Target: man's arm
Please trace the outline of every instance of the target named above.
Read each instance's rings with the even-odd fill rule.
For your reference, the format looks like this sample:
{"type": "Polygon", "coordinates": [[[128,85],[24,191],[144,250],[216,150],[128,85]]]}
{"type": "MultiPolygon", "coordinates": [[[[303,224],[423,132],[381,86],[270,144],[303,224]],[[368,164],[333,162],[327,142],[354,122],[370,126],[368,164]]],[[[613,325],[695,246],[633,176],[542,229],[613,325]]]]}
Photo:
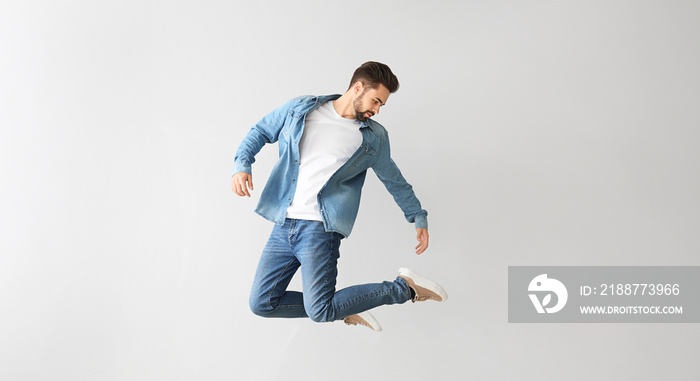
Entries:
{"type": "Polygon", "coordinates": [[[388,135],[380,150],[378,159],[372,167],[379,179],[385,186],[403,212],[408,222],[414,223],[417,231],[417,239],[420,243],[416,247],[416,253],[420,254],[426,250],[428,246],[428,234],[427,211],[423,209],[413,190],[412,186],[408,183],[402,175],[398,167],[391,158],[388,135]]]}
{"type": "Polygon", "coordinates": [[[290,108],[295,99],[292,99],[261,119],[257,124],[253,126],[241,143],[235,155],[233,175],[231,183],[232,190],[239,196],[250,196],[249,190],[253,190],[252,175],[252,165],[255,161],[255,156],[262,148],[266,144],[276,142],[283,127],[290,108]]]}

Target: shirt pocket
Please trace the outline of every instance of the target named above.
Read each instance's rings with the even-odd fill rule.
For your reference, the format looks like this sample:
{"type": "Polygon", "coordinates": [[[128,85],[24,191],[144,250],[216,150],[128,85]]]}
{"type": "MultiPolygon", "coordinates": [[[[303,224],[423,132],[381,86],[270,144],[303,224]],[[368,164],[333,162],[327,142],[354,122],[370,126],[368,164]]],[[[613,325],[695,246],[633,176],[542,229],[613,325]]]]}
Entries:
{"type": "Polygon", "coordinates": [[[376,159],[376,149],[366,142],[364,145],[360,147],[361,152],[354,162],[353,165],[357,167],[369,168],[376,159]]]}
{"type": "Polygon", "coordinates": [[[292,138],[294,127],[300,122],[299,119],[301,116],[301,114],[293,110],[289,110],[287,116],[284,121],[283,128],[282,126],[281,134],[284,140],[290,143],[292,138]]]}

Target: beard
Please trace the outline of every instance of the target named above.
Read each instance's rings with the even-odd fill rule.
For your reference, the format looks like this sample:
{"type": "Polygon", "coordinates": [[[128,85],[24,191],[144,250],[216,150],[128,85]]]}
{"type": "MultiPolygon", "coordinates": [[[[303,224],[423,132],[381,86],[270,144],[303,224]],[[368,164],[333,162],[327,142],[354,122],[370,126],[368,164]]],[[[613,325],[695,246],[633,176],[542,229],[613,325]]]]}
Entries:
{"type": "Polygon", "coordinates": [[[361,94],[353,101],[353,106],[355,113],[357,121],[358,120],[362,122],[363,122],[370,118],[365,114],[370,113],[373,117],[374,113],[372,111],[366,110],[362,111],[362,104],[361,100],[367,89],[365,88],[361,94]]]}

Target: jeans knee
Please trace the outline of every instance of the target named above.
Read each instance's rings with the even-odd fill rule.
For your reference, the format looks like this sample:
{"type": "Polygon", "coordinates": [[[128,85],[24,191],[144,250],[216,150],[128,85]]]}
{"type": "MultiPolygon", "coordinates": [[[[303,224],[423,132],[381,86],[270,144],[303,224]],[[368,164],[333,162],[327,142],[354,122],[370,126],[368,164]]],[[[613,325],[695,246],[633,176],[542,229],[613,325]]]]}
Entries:
{"type": "Polygon", "coordinates": [[[251,297],[249,300],[249,306],[251,311],[256,315],[263,317],[268,317],[273,310],[271,305],[260,298],[251,297]]]}
{"type": "Polygon", "coordinates": [[[317,322],[331,322],[335,320],[334,313],[331,308],[327,307],[322,308],[315,308],[307,309],[307,313],[312,321],[317,322]]]}

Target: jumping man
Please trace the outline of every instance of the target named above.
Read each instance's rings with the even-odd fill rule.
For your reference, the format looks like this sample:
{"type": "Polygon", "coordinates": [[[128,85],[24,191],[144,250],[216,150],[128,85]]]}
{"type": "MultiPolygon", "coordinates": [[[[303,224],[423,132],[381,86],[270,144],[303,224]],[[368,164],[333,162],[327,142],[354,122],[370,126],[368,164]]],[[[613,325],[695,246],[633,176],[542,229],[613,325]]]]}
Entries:
{"type": "Polygon", "coordinates": [[[408,222],[415,224],[418,243],[415,254],[422,254],[428,246],[427,214],[390,155],[390,146],[386,129],[372,119],[386,103],[390,94],[398,91],[399,81],[388,66],[377,62],[366,62],[355,71],[347,90],[343,95],[303,96],[290,100],[266,116],[249,131],[236,152],[232,189],[238,196],[249,196],[253,188],[251,167],[257,154],[265,144],[278,142],[279,158],[260,197],[256,212],[276,224],[261,255],[250,296],[250,308],[255,314],[265,317],[297,318],[308,317],[317,323],[342,320],[351,325],[361,324],[380,332],[381,326],[367,310],[382,305],[429,300],[444,301],[448,297],[443,288],[405,268],[399,269],[398,277],[393,281],[352,286],[335,291],[340,241],[350,235],[358,212],[362,188],[368,168],[372,168],[402,210],[408,222]],[[286,291],[291,279],[300,267],[304,292],[286,291]]]}

